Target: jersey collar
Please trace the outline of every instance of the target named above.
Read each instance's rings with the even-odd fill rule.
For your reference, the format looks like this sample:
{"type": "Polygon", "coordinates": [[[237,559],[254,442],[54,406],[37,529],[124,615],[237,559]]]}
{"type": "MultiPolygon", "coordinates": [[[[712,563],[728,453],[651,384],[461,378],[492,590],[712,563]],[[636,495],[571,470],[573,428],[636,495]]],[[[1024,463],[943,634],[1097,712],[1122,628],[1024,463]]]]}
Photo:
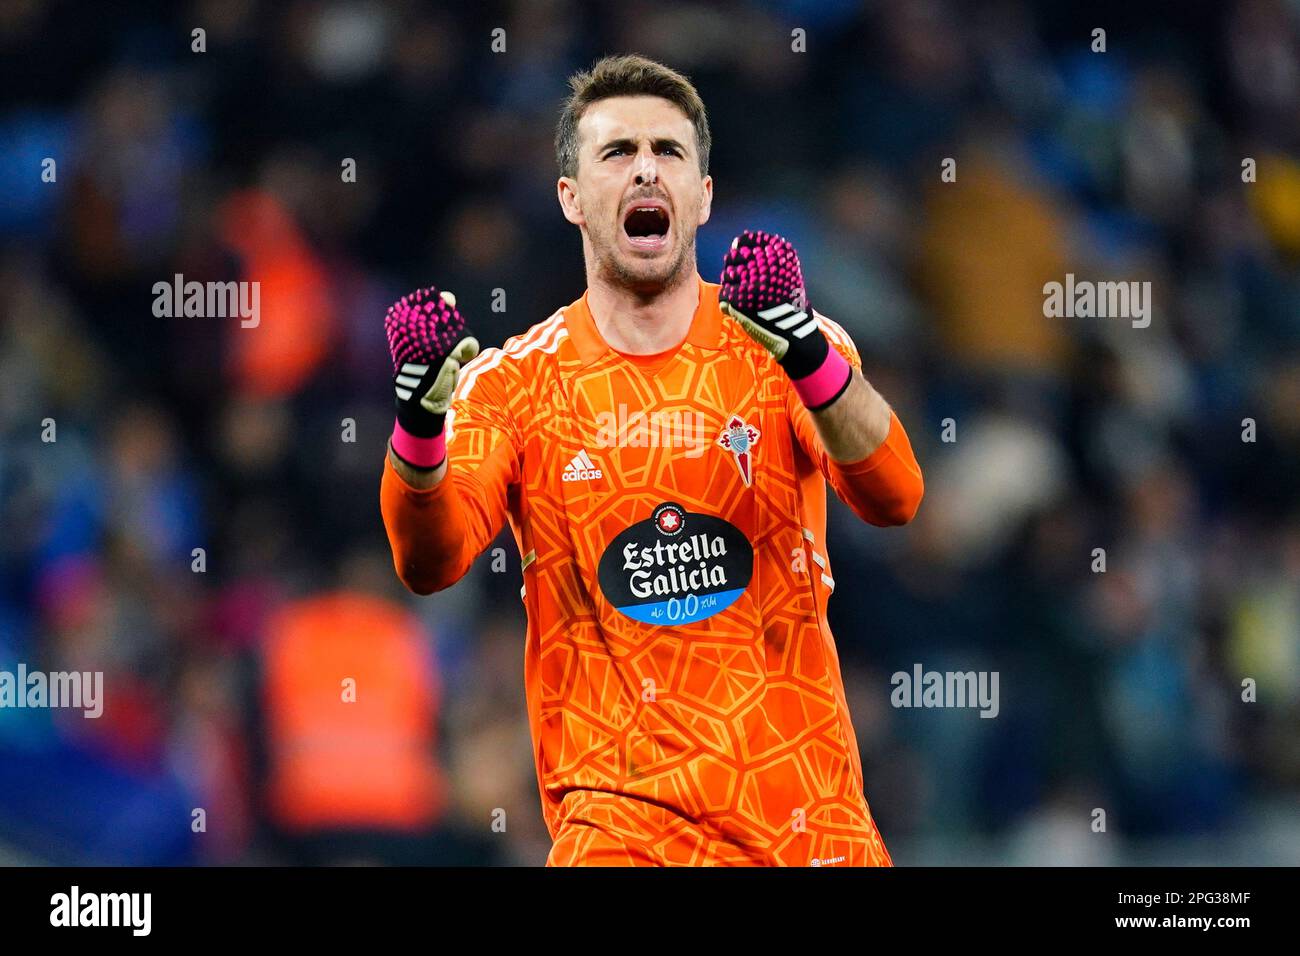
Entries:
{"type": "MultiPolygon", "coordinates": [[[[722,314],[718,305],[719,284],[704,281],[697,273],[699,299],[685,341],[700,348],[715,350],[721,348],[721,332],[722,314]]],[[[598,330],[589,308],[588,291],[564,310],[564,317],[570,340],[575,347],[584,366],[590,365],[611,349],[598,330]]]]}

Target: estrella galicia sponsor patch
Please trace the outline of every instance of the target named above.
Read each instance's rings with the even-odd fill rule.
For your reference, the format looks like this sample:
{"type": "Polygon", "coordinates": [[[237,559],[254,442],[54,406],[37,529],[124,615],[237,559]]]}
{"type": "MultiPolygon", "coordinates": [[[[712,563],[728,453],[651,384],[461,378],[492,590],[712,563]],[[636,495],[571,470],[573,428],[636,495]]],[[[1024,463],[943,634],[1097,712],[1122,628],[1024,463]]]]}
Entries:
{"type": "Polygon", "coordinates": [[[624,529],[607,546],[598,564],[598,581],[607,600],[623,614],[643,623],[680,626],[713,616],[732,604],[744,591],[753,575],[753,546],[737,527],[717,516],[689,512],[675,502],[665,502],[656,507],[651,516],[624,529]]]}

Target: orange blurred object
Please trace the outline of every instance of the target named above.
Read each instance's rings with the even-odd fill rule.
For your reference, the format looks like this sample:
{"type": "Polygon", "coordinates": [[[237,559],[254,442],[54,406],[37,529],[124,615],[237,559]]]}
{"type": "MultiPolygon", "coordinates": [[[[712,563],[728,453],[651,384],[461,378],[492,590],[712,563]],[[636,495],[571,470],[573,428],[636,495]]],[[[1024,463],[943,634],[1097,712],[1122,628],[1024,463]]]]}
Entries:
{"type": "Polygon", "coordinates": [[[232,374],[239,390],[257,397],[281,397],[298,392],[325,360],[336,336],[334,303],[330,293],[327,273],[288,211],[271,195],[254,189],[235,193],[224,202],[219,217],[221,239],[242,259],[242,280],[259,283],[259,313],[256,324],[244,327],[239,320],[232,320],[232,374]]]}
{"type": "Polygon", "coordinates": [[[264,670],[263,696],[269,765],[267,799],[270,818],[286,831],[299,833],[324,829],[421,830],[438,822],[448,802],[445,778],[435,756],[436,717],[440,693],[435,668],[420,625],[404,608],[385,599],[357,593],[337,592],[293,602],[271,617],[263,650],[264,670]]]}

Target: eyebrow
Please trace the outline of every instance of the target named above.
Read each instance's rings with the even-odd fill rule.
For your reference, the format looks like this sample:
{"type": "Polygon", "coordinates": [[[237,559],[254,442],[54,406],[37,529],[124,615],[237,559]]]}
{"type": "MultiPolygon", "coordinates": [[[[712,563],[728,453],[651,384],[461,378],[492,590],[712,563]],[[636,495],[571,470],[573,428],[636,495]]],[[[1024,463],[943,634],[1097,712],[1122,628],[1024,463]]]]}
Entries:
{"type": "MultiPolygon", "coordinates": [[[[635,152],[636,144],[631,138],[623,137],[607,142],[599,148],[598,153],[602,155],[612,149],[621,148],[635,152]]],[[[686,155],[687,149],[681,142],[669,137],[657,137],[652,140],[652,145],[656,150],[666,147],[676,148],[681,154],[686,155]]]]}

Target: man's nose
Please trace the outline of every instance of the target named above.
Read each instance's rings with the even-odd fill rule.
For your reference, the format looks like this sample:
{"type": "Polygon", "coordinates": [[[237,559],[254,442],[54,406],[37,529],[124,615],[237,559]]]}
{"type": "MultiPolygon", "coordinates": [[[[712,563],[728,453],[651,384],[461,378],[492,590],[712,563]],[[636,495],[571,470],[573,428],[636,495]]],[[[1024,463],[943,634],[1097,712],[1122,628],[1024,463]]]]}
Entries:
{"type": "Polygon", "coordinates": [[[652,152],[642,152],[638,154],[637,164],[635,174],[635,181],[637,185],[657,183],[657,166],[652,152]]]}

